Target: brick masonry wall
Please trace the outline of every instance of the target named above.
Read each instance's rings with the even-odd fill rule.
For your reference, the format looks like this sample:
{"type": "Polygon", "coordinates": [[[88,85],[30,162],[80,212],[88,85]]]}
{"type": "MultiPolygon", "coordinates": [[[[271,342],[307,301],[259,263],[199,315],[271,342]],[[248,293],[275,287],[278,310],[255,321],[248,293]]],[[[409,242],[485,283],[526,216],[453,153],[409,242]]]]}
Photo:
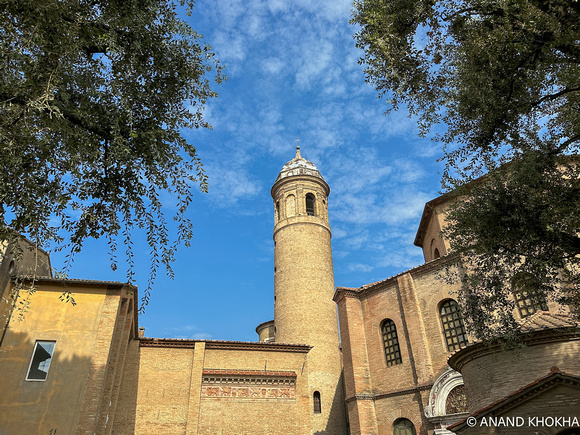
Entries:
{"type": "Polygon", "coordinates": [[[532,342],[528,343],[526,348],[516,350],[508,353],[500,352],[483,352],[471,358],[459,367],[464,379],[467,395],[469,412],[474,412],[508,395],[548,374],[553,366],[558,367],[561,371],[571,375],[580,376],[580,340],[576,339],[571,341],[550,342],[536,344],[532,342]]]}
{"type": "Polygon", "coordinates": [[[376,415],[381,417],[377,421],[377,435],[392,435],[395,421],[400,418],[405,418],[410,420],[414,425],[418,435],[427,435],[432,428],[432,426],[424,416],[423,409],[428,400],[428,391],[424,391],[380,399],[375,400],[376,415]]]}
{"type": "Polygon", "coordinates": [[[405,417],[413,421],[419,433],[426,433],[434,427],[424,418],[424,408],[427,404],[430,387],[447,368],[447,359],[451,354],[446,347],[439,312],[440,303],[453,296],[457,287],[445,283],[439,276],[437,266],[413,270],[378,284],[370,291],[364,291],[359,297],[356,292],[338,299],[339,315],[343,345],[346,394],[347,400],[355,395],[374,397],[373,401],[362,399],[349,403],[349,419],[352,433],[392,433],[395,418],[405,417]],[[382,335],[381,324],[385,319],[391,319],[396,325],[402,359],[402,363],[387,368],[382,335]],[[406,394],[399,394],[408,390],[416,391],[406,394]]]}
{"type": "MultiPolygon", "coordinates": [[[[230,434],[249,434],[262,433],[303,435],[310,432],[310,399],[308,391],[308,368],[305,353],[290,352],[227,350],[208,349],[206,353],[204,365],[206,369],[238,369],[274,372],[279,371],[296,373],[294,397],[270,397],[252,396],[253,390],[260,390],[260,386],[248,385],[248,395],[240,397],[213,397],[201,395],[199,434],[225,433],[230,434]]],[[[223,384],[227,388],[233,384],[223,384]]]]}
{"type": "Polygon", "coordinates": [[[291,176],[280,180],[273,186],[272,193],[276,211],[280,203],[280,213],[276,212],[276,224],[274,228],[275,254],[275,341],[282,343],[301,343],[314,346],[308,355],[309,389],[311,416],[311,429],[313,433],[346,434],[346,424],[341,361],[336,306],[333,300],[334,284],[330,227],[328,223],[327,204],[328,185],[318,178],[309,176],[291,176]],[[314,195],[316,202],[313,215],[308,215],[306,208],[306,197],[310,194],[314,195]],[[316,391],[320,394],[322,405],[320,413],[313,413],[313,396],[316,391]]]}
{"type": "Polygon", "coordinates": [[[310,432],[310,403],[308,389],[308,367],[306,362],[307,348],[303,348],[299,351],[275,350],[247,350],[234,348],[244,345],[233,345],[229,348],[212,348],[212,342],[194,341],[183,344],[190,347],[136,347],[134,343],[129,347],[114,429],[114,434],[257,434],[291,434],[302,435],[310,432]],[[203,375],[214,372],[246,372],[251,374],[241,378],[237,375],[203,375]],[[269,373],[263,377],[256,373],[269,373]],[[213,381],[203,381],[204,377],[213,381]]]}
{"type": "Polygon", "coordinates": [[[522,403],[485,415],[485,419],[479,416],[474,427],[466,427],[457,434],[464,435],[514,435],[529,434],[556,435],[573,426],[568,424],[562,419],[575,417],[580,420],[578,412],[580,408],[580,391],[578,386],[565,385],[559,384],[535,394],[527,400],[522,403]],[[546,417],[555,418],[562,417],[558,426],[548,419],[546,424],[539,420],[546,417]],[[495,424],[494,418],[498,419],[504,416],[504,423],[495,424]],[[513,420],[507,420],[508,417],[513,420]]]}

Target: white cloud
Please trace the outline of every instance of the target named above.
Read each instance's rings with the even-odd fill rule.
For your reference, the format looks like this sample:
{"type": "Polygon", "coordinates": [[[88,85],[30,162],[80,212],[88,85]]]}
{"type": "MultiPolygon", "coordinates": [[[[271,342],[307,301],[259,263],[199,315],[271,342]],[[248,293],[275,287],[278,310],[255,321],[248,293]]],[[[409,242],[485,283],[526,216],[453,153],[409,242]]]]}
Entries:
{"type": "Polygon", "coordinates": [[[329,65],[333,56],[333,45],[329,41],[317,39],[313,37],[303,42],[301,50],[302,56],[300,60],[301,64],[296,73],[295,78],[297,87],[302,90],[307,90],[311,88],[315,79],[319,79],[329,65]]]}
{"type": "Polygon", "coordinates": [[[172,338],[183,339],[212,339],[212,334],[203,331],[196,325],[182,325],[168,328],[164,328],[163,333],[164,335],[172,338]]]}
{"type": "Polygon", "coordinates": [[[212,39],[212,47],[221,61],[228,66],[228,74],[232,72],[235,65],[246,58],[246,52],[248,49],[248,44],[246,40],[242,35],[229,32],[219,31],[220,30],[214,32],[212,39]]]}
{"type": "Polygon", "coordinates": [[[320,0],[316,1],[306,0],[296,0],[296,4],[308,11],[315,14],[321,18],[332,21],[347,19],[350,17],[350,11],[352,7],[352,0],[320,0]]]}
{"type": "Polygon", "coordinates": [[[249,174],[247,169],[240,165],[236,162],[237,167],[227,167],[227,161],[225,166],[213,163],[207,164],[206,168],[209,178],[209,191],[207,197],[214,205],[221,208],[226,207],[230,207],[240,201],[253,198],[264,193],[261,187],[261,183],[249,174]]]}
{"type": "Polygon", "coordinates": [[[275,57],[268,57],[262,61],[262,70],[269,74],[275,75],[280,74],[284,67],[285,67],[285,63],[279,58],[275,57]]]}
{"type": "Polygon", "coordinates": [[[369,272],[373,270],[375,268],[372,266],[367,264],[357,263],[349,263],[347,267],[349,271],[354,272],[369,272]]]}

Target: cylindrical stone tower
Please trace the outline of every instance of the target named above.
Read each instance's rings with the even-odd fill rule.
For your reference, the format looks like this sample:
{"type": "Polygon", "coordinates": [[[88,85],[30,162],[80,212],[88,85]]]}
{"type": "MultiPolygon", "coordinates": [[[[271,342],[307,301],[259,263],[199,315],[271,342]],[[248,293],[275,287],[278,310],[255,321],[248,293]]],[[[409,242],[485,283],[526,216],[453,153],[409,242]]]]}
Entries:
{"type": "Polygon", "coordinates": [[[334,282],[331,246],[331,231],[329,226],[327,201],[330,189],[314,164],[301,157],[299,146],[295,157],[283,167],[271,191],[275,208],[274,242],[275,246],[275,284],[274,311],[275,341],[281,343],[307,344],[313,346],[308,355],[307,362],[311,407],[311,426],[313,434],[346,434],[346,425],[336,304],[333,300],[334,282]]]}

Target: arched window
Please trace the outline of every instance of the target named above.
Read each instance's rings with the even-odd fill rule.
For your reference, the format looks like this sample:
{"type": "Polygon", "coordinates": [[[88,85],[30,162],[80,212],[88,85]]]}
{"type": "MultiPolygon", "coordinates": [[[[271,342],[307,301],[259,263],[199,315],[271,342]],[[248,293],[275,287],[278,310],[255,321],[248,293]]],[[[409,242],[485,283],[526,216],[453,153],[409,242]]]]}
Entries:
{"type": "Polygon", "coordinates": [[[393,435],[416,435],[416,431],[414,426],[412,422],[405,418],[401,418],[396,420],[394,424],[393,435]]]}
{"type": "Polygon", "coordinates": [[[391,366],[403,363],[402,362],[400,348],[395,324],[391,319],[387,319],[382,322],[381,328],[386,359],[387,366],[391,366]]]}
{"type": "Polygon", "coordinates": [[[463,320],[462,320],[457,302],[452,299],[448,299],[441,304],[440,314],[444,333],[447,347],[449,351],[455,351],[466,345],[468,341],[463,320]]]}
{"type": "Polygon", "coordinates": [[[434,260],[440,257],[441,256],[439,251],[437,247],[435,247],[436,243],[436,239],[434,237],[431,241],[430,248],[431,256],[432,254],[431,260],[434,260]]]}
{"type": "Polygon", "coordinates": [[[276,203],[276,217],[278,221],[281,219],[280,210],[280,203],[278,200],[276,203]]]}
{"type": "Polygon", "coordinates": [[[319,391],[315,391],[313,395],[313,409],[315,414],[320,414],[321,412],[321,396],[319,391]]]}
{"type": "Polygon", "coordinates": [[[306,209],[307,215],[314,216],[315,214],[315,197],[312,193],[308,193],[307,195],[306,193],[306,209]]]}
{"type": "Polygon", "coordinates": [[[520,273],[513,277],[511,284],[515,300],[521,317],[524,318],[533,314],[538,310],[548,311],[548,308],[544,294],[540,291],[540,284],[536,277],[528,273],[520,273]]]}

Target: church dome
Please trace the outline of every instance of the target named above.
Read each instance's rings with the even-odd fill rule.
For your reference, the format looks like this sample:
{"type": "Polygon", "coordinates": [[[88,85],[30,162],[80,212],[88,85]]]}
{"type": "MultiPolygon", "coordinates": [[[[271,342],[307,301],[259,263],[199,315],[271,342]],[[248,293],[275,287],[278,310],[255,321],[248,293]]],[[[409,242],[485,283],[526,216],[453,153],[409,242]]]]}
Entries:
{"type": "Polygon", "coordinates": [[[300,153],[300,148],[301,147],[297,146],[296,151],[296,157],[284,165],[279,174],[275,182],[277,182],[282,179],[293,176],[303,175],[307,175],[311,176],[316,177],[324,181],[324,179],[315,165],[311,162],[303,158],[300,153]]]}

